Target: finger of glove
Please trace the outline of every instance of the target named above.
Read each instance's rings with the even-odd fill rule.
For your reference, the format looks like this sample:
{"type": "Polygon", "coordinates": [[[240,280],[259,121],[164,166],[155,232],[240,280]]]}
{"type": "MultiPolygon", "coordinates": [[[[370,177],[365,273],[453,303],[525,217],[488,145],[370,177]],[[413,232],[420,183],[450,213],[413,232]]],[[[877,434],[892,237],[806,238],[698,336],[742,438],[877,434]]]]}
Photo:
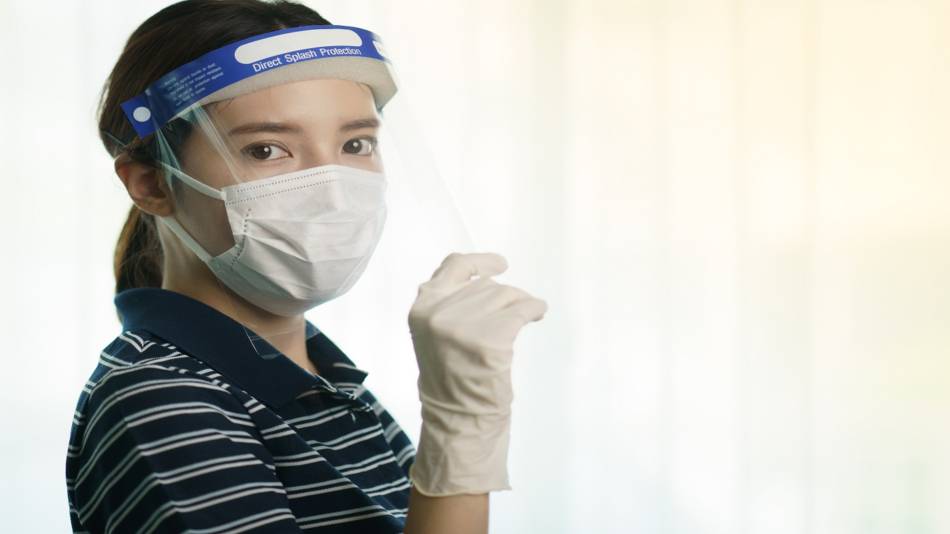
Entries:
{"type": "Polygon", "coordinates": [[[525,291],[516,287],[499,283],[491,279],[477,279],[436,305],[436,312],[451,315],[464,317],[468,320],[473,320],[490,314],[502,309],[518,300],[533,297],[525,291]]]}
{"type": "Polygon", "coordinates": [[[495,313],[520,300],[533,298],[530,294],[516,287],[500,284],[490,279],[480,279],[474,281],[429,309],[426,319],[429,326],[441,335],[451,338],[456,342],[471,348],[504,345],[505,341],[499,340],[494,330],[483,327],[485,319],[495,313]]]}
{"type": "Polygon", "coordinates": [[[515,301],[490,316],[483,322],[484,328],[492,333],[492,337],[503,343],[497,348],[508,348],[513,344],[518,334],[527,323],[541,320],[548,309],[544,300],[529,296],[515,301]]]}
{"type": "Polygon", "coordinates": [[[446,315],[438,312],[439,310],[450,309],[459,303],[471,298],[472,294],[483,290],[487,287],[499,284],[490,278],[478,278],[456,288],[440,288],[425,284],[420,286],[419,293],[409,313],[409,322],[411,326],[418,321],[427,322],[438,313],[444,317],[446,315]]]}
{"type": "Polygon", "coordinates": [[[471,352],[491,361],[493,368],[505,364],[497,359],[504,358],[504,354],[510,351],[517,334],[526,323],[542,319],[547,309],[547,302],[536,298],[520,289],[509,286],[500,286],[493,288],[488,288],[450,309],[440,309],[432,319],[433,327],[443,336],[451,338],[458,346],[466,347],[471,352]]]}
{"type": "Polygon", "coordinates": [[[454,287],[465,283],[475,276],[488,277],[500,274],[506,271],[508,267],[506,259],[501,255],[494,253],[469,253],[465,254],[453,252],[447,256],[436,270],[427,284],[440,287],[454,287]]]}
{"type": "Polygon", "coordinates": [[[532,322],[542,320],[547,311],[548,306],[546,301],[535,297],[529,296],[529,298],[521,299],[506,306],[506,310],[510,310],[509,313],[516,313],[523,317],[525,321],[532,322]]]}

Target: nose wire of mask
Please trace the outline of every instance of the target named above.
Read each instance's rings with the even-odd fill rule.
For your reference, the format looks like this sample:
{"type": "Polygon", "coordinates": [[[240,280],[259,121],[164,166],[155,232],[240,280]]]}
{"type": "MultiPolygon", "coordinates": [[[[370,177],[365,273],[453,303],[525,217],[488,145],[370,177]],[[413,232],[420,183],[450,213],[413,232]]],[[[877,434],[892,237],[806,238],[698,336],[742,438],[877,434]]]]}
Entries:
{"type": "Polygon", "coordinates": [[[384,174],[340,165],[326,165],[215,189],[172,167],[166,166],[188,186],[207,196],[224,201],[234,245],[223,253],[212,256],[197,242],[173,215],[160,218],[212,271],[220,281],[236,293],[257,306],[278,315],[293,316],[341,295],[354,285],[364,270],[381,236],[386,216],[385,196],[386,182],[384,174]]]}

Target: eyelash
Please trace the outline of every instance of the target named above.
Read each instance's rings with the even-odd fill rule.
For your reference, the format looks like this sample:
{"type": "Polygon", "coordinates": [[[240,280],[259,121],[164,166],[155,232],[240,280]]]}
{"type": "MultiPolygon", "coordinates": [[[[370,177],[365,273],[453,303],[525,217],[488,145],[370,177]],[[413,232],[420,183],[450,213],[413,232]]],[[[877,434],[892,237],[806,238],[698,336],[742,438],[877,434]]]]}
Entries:
{"type": "MultiPolygon", "coordinates": [[[[263,147],[275,147],[284,152],[290,155],[290,151],[281,145],[276,143],[264,142],[260,142],[249,145],[241,150],[243,154],[257,161],[269,161],[272,159],[283,159],[281,158],[265,158],[263,159],[254,157],[251,153],[254,150],[263,147]]],[[[346,141],[343,145],[344,148],[349,144],[355,141],[365,141],[369,143],[370,147],[370,153],[361,155],[365,157],[371,156],[375,153],[378,143],[378,138],[371,136],[364,136],[353,138],[346,141]]],[[[360,155],[360,154],[347,153],[354,155],[360,155]]]]}
{"type": "MultiPolygon", "coordinates": [[[[262,142],[260,143],[256,143],[249,145],[241,150],[242,153],[247,156],[254,160],[259,161],[268,161],[272,158],[267,158],[263,159],[254,157],[251,153],[254,150],[263,147],[275,147],[279,149],[288,154],[291,152],[285,148],[277,143],[272,143],[262,142]]],[[[276,159],[281,159],[279,158],[273,158],[276,159]]]]}

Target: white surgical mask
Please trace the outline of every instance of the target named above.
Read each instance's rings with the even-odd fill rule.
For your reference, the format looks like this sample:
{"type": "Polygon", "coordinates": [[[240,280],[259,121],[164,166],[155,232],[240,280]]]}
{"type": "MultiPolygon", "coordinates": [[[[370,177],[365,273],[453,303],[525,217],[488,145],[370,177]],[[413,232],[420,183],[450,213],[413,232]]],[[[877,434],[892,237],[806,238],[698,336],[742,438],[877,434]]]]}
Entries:
{"type": "Polygon", "coordinates": [[[384,174],[340,165],[326,165],[215,189],[171,167],[165,166],[196,191],[224,201],[235,245],[219,255],[212,256],[171,216],[160,218],[211,270],[230,289],[258,307],[279,315],[293,316],[339,296],[349,290],[362,274],[381,236],[386,216],[385,193],[387,183],[384,174]]]}

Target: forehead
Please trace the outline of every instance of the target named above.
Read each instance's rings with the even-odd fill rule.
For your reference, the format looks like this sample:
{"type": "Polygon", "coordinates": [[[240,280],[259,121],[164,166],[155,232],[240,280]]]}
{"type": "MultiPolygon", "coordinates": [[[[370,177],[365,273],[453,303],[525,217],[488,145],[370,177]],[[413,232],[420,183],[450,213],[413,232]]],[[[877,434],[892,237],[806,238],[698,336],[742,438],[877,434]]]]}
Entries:
{"type": "Polygon", "coordinates": [[[368,86],[351,80],[333,79],[313,79],[278,85],[208,105],[207,110],[217,123],[223,126],[235,126],[242,122],[255,121],[282,121],[291,120],[319,125],[324,124],[331,126],[357,118],[377,116],[373,94],[368,86]]]}

